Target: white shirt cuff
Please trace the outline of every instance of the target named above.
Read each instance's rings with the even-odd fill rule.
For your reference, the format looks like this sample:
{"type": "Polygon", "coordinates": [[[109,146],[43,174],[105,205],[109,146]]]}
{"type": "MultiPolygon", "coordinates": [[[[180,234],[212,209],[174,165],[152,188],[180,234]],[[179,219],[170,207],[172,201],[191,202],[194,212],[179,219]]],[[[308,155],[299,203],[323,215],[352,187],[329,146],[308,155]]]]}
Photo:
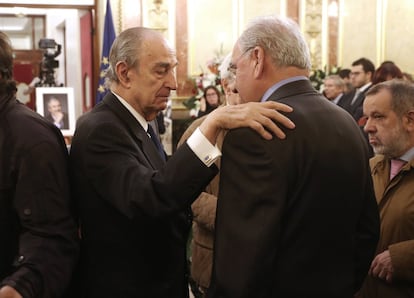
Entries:
{"type": "Polygon", "coordinates": [[[212,145],[206,137],[202,133],[198,127],[188,139],[187,142],[188,145],[201,161],[208,167],[209,167],[221,156],[221,152],[217,146],[212,145]]]}

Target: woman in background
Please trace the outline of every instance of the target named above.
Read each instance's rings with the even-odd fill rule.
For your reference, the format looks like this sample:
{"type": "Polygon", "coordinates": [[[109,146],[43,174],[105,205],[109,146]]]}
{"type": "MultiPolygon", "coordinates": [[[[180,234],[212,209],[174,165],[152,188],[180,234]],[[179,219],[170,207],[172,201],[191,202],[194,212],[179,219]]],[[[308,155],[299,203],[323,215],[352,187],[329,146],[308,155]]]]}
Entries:
{"type": "Polygon", "coordinates": [[[203,116],[208,114],[219,106],[221,102],[220,100],[221,96],[221,94],[217,87],[210,85],[204,89],[204,93],[203,98],[200,99],[201,103],[200,110],[197,117],[199,118],[203,116]]]}
{"type": "Polygon", "coordinates": [[[403,74],[399,67],[393,62],[391,61],[385,61],[375,70],[372,81],[372,85],[375,85],[381,82],[387,81],[396,78],[401,79],[403,78],[403,74]]]}

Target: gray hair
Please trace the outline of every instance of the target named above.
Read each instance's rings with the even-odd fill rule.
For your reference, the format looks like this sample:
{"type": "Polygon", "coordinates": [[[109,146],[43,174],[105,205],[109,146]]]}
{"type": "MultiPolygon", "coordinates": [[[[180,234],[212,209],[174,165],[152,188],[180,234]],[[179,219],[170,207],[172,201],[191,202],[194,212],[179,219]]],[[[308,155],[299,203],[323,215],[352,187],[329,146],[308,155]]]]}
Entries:
{"type": "Polygon", "coordinates": [[[223,60],[219,67],[219,71],[221,79],[226,79],[230,80],[234,78],[233,74],[229,71],[229,67],[231,62],[232,54],[233,53],[229,53],[223,60]]]}
{"type": "Polygon", "coordinates": [[[341,88],[342,89],[346,88],[345,87],[345,83],[343,79],[338,75],[331,75],[327,76],[324,80],[325,81],[329,79],[333,81],[334,85],[341,88]]]}
{"type": "Polygon", "coordinates": [[[410,82],[400,79],[391,80],[379,83],[371,87],[366,94],[366,96],[374,95],[378,94],[381,90],[388,90],[391,95],[391,107],[394,112],[400,117],[409,111],[414,109],[414,84],[410,82]]]}
{"type": "Polygon", "coordinates": [[[243,52],[258,46],[262,47],[266,53],[270,56],[274,65],[279,67],[282,66],[294,66],[303,69],[310,70],[311,66],[309,49],[298,25],[292,20],[288,18],[284,18],[277,16],[263,16],[253,19],[250,23],[239,39],[239,43],[242,52],[243,52]]]}
{"type": "Polygon", "coordinates": [[[133,27],[126,30],[120,33],[114,41],[111,48],[109,56],[109,66],[106,72],[106,84],[108,85],[113,82],[119,83],[119,79],[116,73],[116,64],[119,62],[125,62],[128,68],[139,67],[139,59],[138,54],[142,48],[143,42],[149,34],[157,34],[152,30],[147,28],[141,27],[133,27]]]}

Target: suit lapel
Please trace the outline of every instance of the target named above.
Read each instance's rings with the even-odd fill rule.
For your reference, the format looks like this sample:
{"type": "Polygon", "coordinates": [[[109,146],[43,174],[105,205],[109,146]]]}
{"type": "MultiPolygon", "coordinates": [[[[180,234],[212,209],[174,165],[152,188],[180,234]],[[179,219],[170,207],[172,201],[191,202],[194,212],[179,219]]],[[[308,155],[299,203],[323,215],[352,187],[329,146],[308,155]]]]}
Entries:
{"type": "Polygon", "coordinates": [[[361,92],[357,97],[354,103],[352,104],[351,105],[351,111],[354,112],[355,112],[357,108],[361,106],[362,102],[365,97],[365,96],[364,92],[361,92]]]}
{"type": "Polygon", "coordinates": [[[350,104],[352,100],[353,96],[354,93],[352,92],[348,93],[345,93],[340,99],[338,103],[338,107],[339,106],[343,108],[348,111],[350,110],[350,104]]]}
{"type": "MultiPolygon", "coordinates": [[[[369,87],[359,93],[354,103],[350,105],[350,110],[352,114],[360,107],[361,107],[365,98],[366,91],[367,92],[370,88],[372,86],[369,86],[369,87]]],[[[355,90],[353,94],[355,94],[356,91],[355,90]]]]}
{"type": "Polygon", "coordinates": [[[124,125],[136,142],[137,145],[141,150],[147,159],[154,169],[158,169],[162,167],[165,162],[159,155],[155,146],[148,136],[146,132],[136,119],[116,97],[109,91],[103,100],[103,101],[120,120],[124,125]]]}

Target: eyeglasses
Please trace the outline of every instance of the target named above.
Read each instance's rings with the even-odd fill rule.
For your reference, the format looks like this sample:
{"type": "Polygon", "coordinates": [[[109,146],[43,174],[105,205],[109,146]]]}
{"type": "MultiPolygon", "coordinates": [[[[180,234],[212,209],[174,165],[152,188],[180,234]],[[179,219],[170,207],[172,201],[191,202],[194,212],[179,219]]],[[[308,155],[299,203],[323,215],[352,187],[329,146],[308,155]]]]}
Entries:
{"type": "Polygon", "coordinates": [[[236,60],[233,64],[233,62],[230,62],[228,69],[229,72],[234,76],[236,76],[237,69],[237,65],[238,63],[243,57],[246,53],[250,52],[253,48],[254,47],[249,47],[251,48],[246,49],[236,60]]]}

